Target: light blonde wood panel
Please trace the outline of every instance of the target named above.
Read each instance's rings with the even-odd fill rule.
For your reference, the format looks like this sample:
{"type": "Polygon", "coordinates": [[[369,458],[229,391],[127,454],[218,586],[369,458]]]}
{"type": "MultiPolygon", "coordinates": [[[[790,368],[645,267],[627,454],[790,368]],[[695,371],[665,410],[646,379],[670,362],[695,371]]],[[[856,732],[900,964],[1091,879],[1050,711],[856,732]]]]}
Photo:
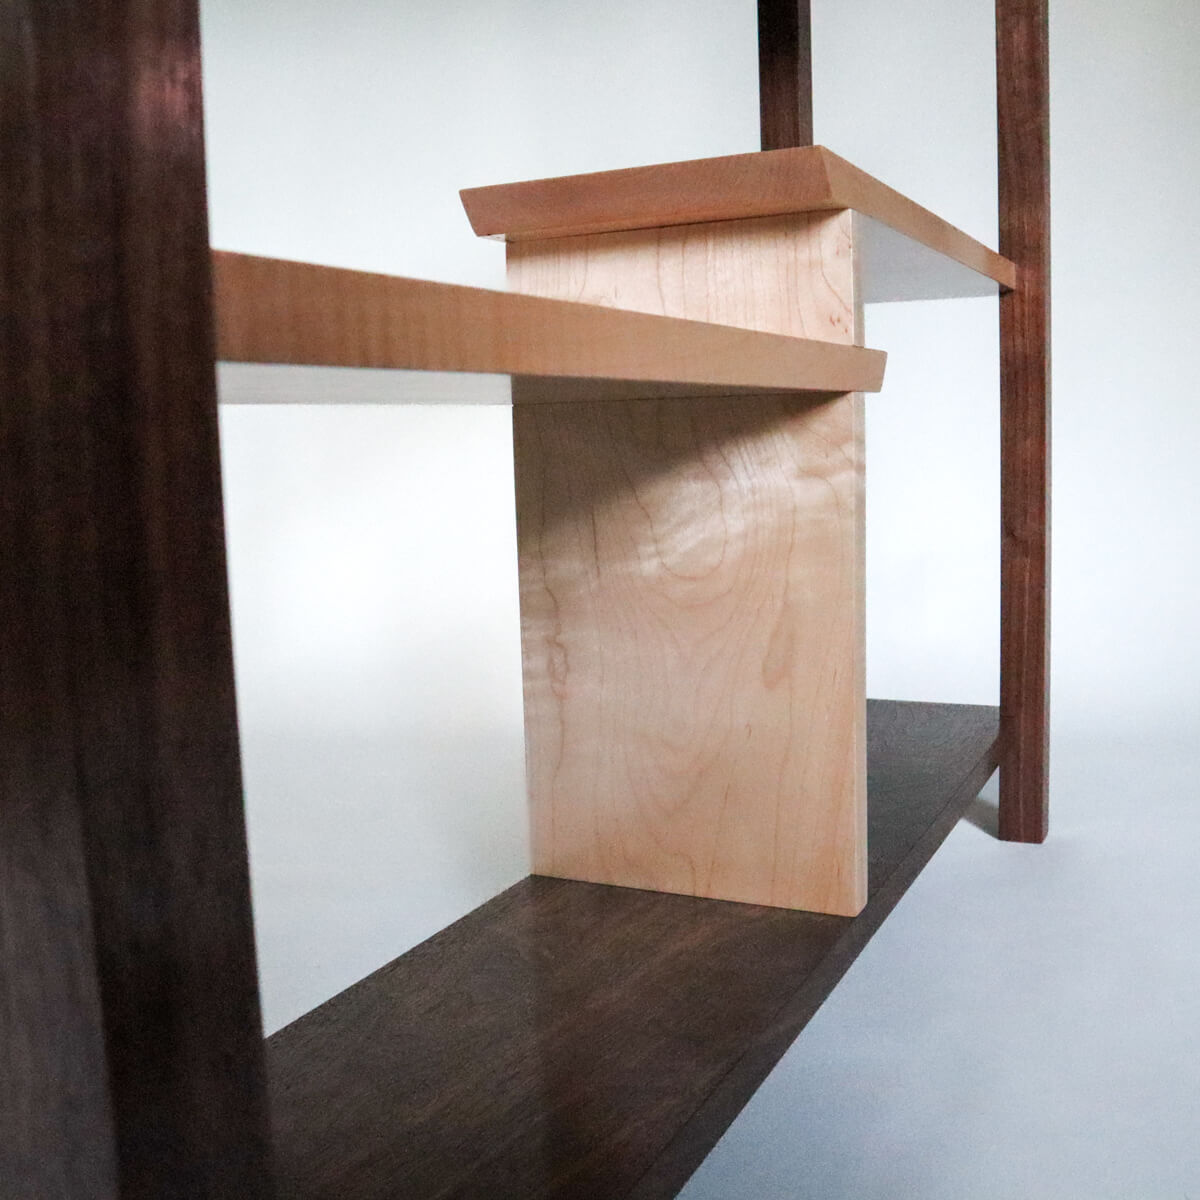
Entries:
{"type": "Polygon", "coordinates": [[[1016,271],[1014,264],[936,215],[823,147],[804,147],[463,190],[461,197],[474,231],[481,236],[502,236],[512,241],[849,208],[873,218],[1007,288],[1015,287],[1016,271]]]}
{"type": "Polygon", "coordinates": [[[855,342],[855,296],[845,282],[853,268],[853,223],[849,213],[820,212],[510,243],[507,247],[509,281],[514,290],[597,305],[617,306],[650,314],[676,316],[846,344],[855,342]]]}
{"type": "MultiPolygon", "coordinates": [[[[639,254],[646,245],[655,244],[659,261],[675,253],[687,263],[690,278],[672,277],[675,285],[701,301],[695,312],[696,319],[734,323],[727,315],[738,307],[730,298],[747,289],[765,302],[764,289],[773,288],[777,300],[797,298],[803,306],[803,293],[813,286],[808,273],[811,250],[809,231],[828,227],[829,212],[815,212],[578,236],[567,239],[523,240],[507,244],[508,257],[516,279],[526,272],[533,281],[544,272],[548,283],[560,285],[561,291],[529,287],[531,291],[589,303],[612,304],[612,290],[601,285],[605,277],[625,278],[620,271],[622,256],[639,254]],[[711,262],[689,251],[702,242],[711,262]],[[768,259],[762,252],[773,245],[783,261],[768,259]],[[696,290],[696,282],[707,282],[708,291],[696,290]],[[602,259],[613,260],[598,270],[602,259]]],[[[867,302],[997,295],[996,282],[871,218],[855,212],[853,227],[855,251],[860,273],[860,299],[867,302]]],[[[656,313],[674,311],[666,298],[647,293],[639,303],[625,305],[656,313]]],[[[806,336],[828,336],[824,320],[801,326],[806,336]]],[[[661,287],[661,268],[643,277],[652,287],[661,287]]],[[[818,276],[815,286],[829,288],[818,276]]]]}
{"type": "Polygon", "coordinates": [[[848,915],[859,912],[866,898],[865,716],[861,600],[861,410],[853,397],[814,406],[802,399],[762,398],[752,403],[708,400],[514,407],[527,757],[536,873],[848,915]]]}
{"type": "MultiPolygon", "coordinates": [[[[548,406],[514,409],[527,749],[535,870],[546,874],[844,914],[859,912],[866,897],[865,700],[863,578],[863,413],[860,395],[824,399],[777,398],[548,406]]],[[[711,317],[758,329],[814,332],[850,344],[861,335],[850,212],[720,227],[622,233],[509,247],[512,286],[686,316],[711,317]]]]}
{"type": "MultiPolygon", "coordinates": [[[[740,329],[480,289],[216,251],[213,264],[218,359],[237,362],[496,373],[524,376],[620,381],[619,394],[629,395],[632,380],[639,395],[657,395],[659,384],[695,386],[699,392],[779,389],[830,392],[853,388],[879,390],[886,356],[864,348],[753,333],[740,329]]],[[[528,399],[541,398],[535,388],[528,399]]]]}

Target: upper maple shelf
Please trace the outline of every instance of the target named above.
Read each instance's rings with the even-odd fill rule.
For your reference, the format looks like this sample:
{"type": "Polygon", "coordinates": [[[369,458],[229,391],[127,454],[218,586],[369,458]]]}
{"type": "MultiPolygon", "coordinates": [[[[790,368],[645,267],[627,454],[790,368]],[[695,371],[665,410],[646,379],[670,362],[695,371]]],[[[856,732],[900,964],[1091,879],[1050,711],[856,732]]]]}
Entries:
{"type": "Polygon", "coordinates": [[[844,209],[856,212],[865,302],[987,295],[1016,286],[1016,266],[973,238],[825,148],[817,146],[736,155],[462,190],[461,199],[475,233],[521,241],[844,209]]]}
{"type": "MultiPolygon", "coordinates": [[[[213,252],[213,279],[218,359],[225,363],[384,369],[391,371],[465,372],[522,379],[521,402],[801,391],[827,393],[880,390],[886,355],[870,349],[559,300],[222,252],[213,252]]],[[[380,388],[376,372],[364,393],[344,372],[338,379],[304,383],[295,399],[314,403],[416,398],[400,376],[391,389],[380,388]]],[[[221,372],[222,401],[258,402],[288,398],[277,376],[264,381],[259,368],[221,372]]]]}

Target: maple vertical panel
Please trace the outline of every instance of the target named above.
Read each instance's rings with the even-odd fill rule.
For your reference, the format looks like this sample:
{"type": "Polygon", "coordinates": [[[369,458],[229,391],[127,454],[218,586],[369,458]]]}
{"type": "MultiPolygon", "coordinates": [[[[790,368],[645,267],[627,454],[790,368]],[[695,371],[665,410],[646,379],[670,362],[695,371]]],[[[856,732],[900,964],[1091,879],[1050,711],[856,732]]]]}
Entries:
{"type": "MultiPolygon", "coordinates": [[[[859,394],[817,397],[765,396],[515,406],[514,422],[527,752],[535,872],[548,875],[850,915],[866,903],[866,844],[863,556],[863,411],[859,394]]],[[[510,283],[517,290],[851,344],[862,341],[852,213],[843,210],[509,244],[510,283]]]]}

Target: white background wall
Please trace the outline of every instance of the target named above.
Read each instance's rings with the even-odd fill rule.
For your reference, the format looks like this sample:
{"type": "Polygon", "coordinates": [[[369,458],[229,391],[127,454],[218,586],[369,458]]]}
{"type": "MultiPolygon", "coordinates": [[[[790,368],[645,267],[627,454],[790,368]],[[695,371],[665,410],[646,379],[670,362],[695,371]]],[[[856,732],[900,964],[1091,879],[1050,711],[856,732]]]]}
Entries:
{"type": "MultiPolygon", "coordinates": [[[[964,823],[688,1188],[688,1197],[1176,1197],[1200,1192],[1194,1133],[1200,1072],[1189,1049],[1200,1015],[1200,963],[1192,944],[1200,897],[1190,864],[1200,829],[1196,792],[1200,649],[1192,617],[1200,587],[1197,395],[1191,338],[1200,324],[1200,247],[1191,212],[1200,178],[1200,15],[1193,0],[1052,0],[1055,334],[1054,838],[1042,849],[1001,845],[964,823]]],[[[504,408],[274,408],[225,408],[222,418],[239,693],[266,1024],[275,1029],[526,873],[509,419],[504,408]]],[[[203,0],[212,242],[224,248],[491,286],[502,284],[502,247],[473,239],[455,196],[460,186],[749,150],[758,145],[754,5],[747,0],[614,0],[604,7],[532,0],[423,4],[360,0],[203,0]]],[[[868,309],[868,342],[891,352],[885,392],[869,402],[869,672],[872,695],[994,703],[997,665],[996,304],[980,300],[868,309]]],[[[993,244],[995,168],[991,6],[986,0],[814,0],[818,140],[993,244]]]]}
{"type": "MultiPolygon", "coordinates": [[[[269,1030],[289,1021],[528,873],[509,412],[504,407],[281,408],[223,408],[222,428],[237,672],[265,1019],[269,1030]]],[[[521,0],[396,3],[391,0],[204,0],[202,11],[212,242],[220,248],[488,286],[504,286],[503,246],[474,238],[456,193],[462,186],[740,151],[758,144],[754,4],[619,1],[607,7],[521,0]]]]}

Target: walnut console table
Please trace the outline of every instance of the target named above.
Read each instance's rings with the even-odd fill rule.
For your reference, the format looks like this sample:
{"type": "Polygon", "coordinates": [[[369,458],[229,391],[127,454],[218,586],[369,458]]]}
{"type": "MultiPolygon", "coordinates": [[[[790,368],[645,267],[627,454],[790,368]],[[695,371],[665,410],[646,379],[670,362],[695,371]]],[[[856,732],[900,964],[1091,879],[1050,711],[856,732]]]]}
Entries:
{"type": "Polygon", "coordinates": [[[209,251],[195,0],[71,0],[52,6],[16,0],[0,14],[0,245],[4,311],[0,435],[0,1193],[5,1200],[214,1198],[663,1197],[674,1195],[844,972],[998,765],[1002,837],[1039,842],[1046,833],[1048,386],[1048,198],[1046,0],[997,0],[1001,228],[997,254],[812,141],[807,0],[759,0],[763,150],[753,154],[466,190],[462,199],[475,233],[507,239],[509,290],[499,292],[209,251]],[[224,403],[254,402],[264,372],[291,372],[309,400],[330,395],[301,381],[326,368],[383,368],[427,387],[431,372],[511,377],[528,774],[535,874],[265,1041],[261,1036],[236,726],[216,423],[218,358],[224,403]],[[1001,293],[1003,571],[1001,708],[867,701],[864,686],[863,405],[883,383],[884,355],[861,345],[865,301],[1001,293]]]}

